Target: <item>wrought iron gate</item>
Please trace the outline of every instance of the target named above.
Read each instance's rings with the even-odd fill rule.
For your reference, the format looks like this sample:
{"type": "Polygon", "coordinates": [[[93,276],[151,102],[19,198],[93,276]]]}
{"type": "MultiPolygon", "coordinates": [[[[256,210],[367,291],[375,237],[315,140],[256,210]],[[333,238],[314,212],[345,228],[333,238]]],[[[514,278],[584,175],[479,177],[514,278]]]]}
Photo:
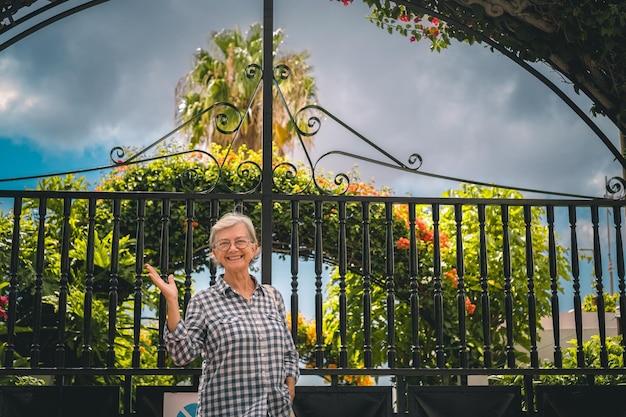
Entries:
{"type": "MultiPolygon", "coordinates": [[[[459,412],[451,400],[462,396],[461,408],[472,407],[478,414],[491,412],[482,406],[496,403],[500,417],[523,413],[550,416],[585,395],[606,395],[603,403],[586,401],[600,408],[624,394],[620,388],[594,386],[599,380],[623,378],[626,352],[621,324],[612,331],[606,315],[600,227],[607,226],[616,230],[618,306],[626,312],[626,290],[622,230],[624,203],[622,199],[596,200],[573,197],[565,200],[463,199],[362,196],[349,194],[350,178],[342,173],[332,179],[330,186],[320,183],[316,174],[317,163],[308,156],[309,192],[291,194],[277,187],[274,174],[281,168],[295,174],[301,169],[290,163],[276,164],[272,156],[272,96],[290,69],[273,63],[271,41],[264,44],[263,63],[251,63],[247,73],[251,81],[260,83],[263,105],[263,143],[261,164],[244,161],[236,171],[252,178],[248,189],[215,192],[225,175],[224,161],[201,149],[166,156],[171,158],[198,151],[214,162],[215,182],[204,183],[199,192],[191,192],[196,177],[188,171],[185,192],[0,192],[0,197],[11,201],[11,236],[2,236],[9,267],[5,273],[8,295],[4,358],[0,375],[29,377],[37,374],[55,378],[55,385],[41,388],[3,387],[3,394],[20,405],[19,395],[42,395],[46,398],[88,398],[88,394],[64,383],[84,376],[101,377],[109,382],[97,398],[113,398],[102,414],[120,408],[114,398],[122,396],[120,415],[142,414],[141,404],[156,401],[133,382],[135,377],[150,375],[189,376],[194,389],[201,369],[169,367],[161,334],[157,343],[157,364],[142,365],[142,328],[153,325],[162,330],[166,306],[159,305],[153,324],[141,319],[145,307],[143,269],[147,248],[157,254],[160,265],[170,265],[170,251],[178,245],[169,238],[173,226],[185,230],[185,248],[181,248],[185,301],[191,296],[195,256],[194,222],[209,224],[237,204],[258,215],[262,248],[279,248],[290,261],[289,300],[293,338],[299,343],[299,303],[306,296],[315,299],[314,344],[309,368],[302,368],[303,375],[328,376],[331,387],[302,388],[298,406],[310,409],[341,393],[344,400],[351,395],[363,395],[350,403],[350,410],[363,416],[358,402],[368,397],[379,415],[433,416],[459,412]],[[594,245],[591,256],[595,267],[599,356],[594,364],[585,353],[578,241],[579,214],[589,214],[594,245]],[[94,261],[99,214],[103,207],[111,210],[109,268],[100,276],[94,261]],[[571,283],[575,341],[572,351],[562,344],[558,290],[571,283]],[[549,319],[552,330],[549,366],[539,357],[540,327],[537,292],[550,292],[549,319]],[[53,256],[60,260],[56,310],[44,302],[45,266],[53,256]],[[560,283],[557,224],[568,225],[570,283],[560,283]],[[396,402],[391,403],[392,389],[339,386],[339,382],[356,376],[392,377],[396,402]],[[578,379],[579,396],[574,399],[548,385],[536,387],[538,378],[554,376],[578,379]],[[73,302],[81,303],[85,311],[77,348],[69,345],[73,302]],[[532,242],[537,236],[531,220],[536,213],[546,231],[546,252],[533,254],[532,242]],[[488,263],[490,228],[498,229],[501,239],[496,248],[502,259],[495,272],[488,263]],[[352,362],[350,318],[359,322],[358,339],[363,354],[358,368],[352,362]],[[339,318],[335,330],[324,327],[324,297],[335,301],[339,318]],[[133,323],[118,322],[120,293],[131,294],[133,323]],[[158,247],[146,248],[145,229],[157,215],[161,233],[158,247]],[[521,383],[475,388],[469,380],[482,375],[521,383]],[[132,267],[123,271],[122,243],[128,235],[134,239],[132,267]],[[323,270],[328,263],[336,268],[335,293],[325,294],[323,270]],[[68,284],[82,268],[85,292],[74,301],[68,284]],[[511,218],[515,214],[524,221],[523,239],[511,243],[511,218]],[[79,269],[75,262],[76,233],[84,236],[85,256],[79,269]],[[442,251],[454,247],[455,274],[442,266],[442,251]],[[432,256],[426,269],[418,256],[421,243],[432,242],[432,256]],[[298,260],[308,258],[315,264],[314,277],[302,277],[298,260]],[[70,223],[70,213],[80,206],[87,207],[85,221],[77,226],[70,223]],[[93,305],[103,298],[107,301],[107,320],[93,316],[93,305]],[[131,332],[134,344],[124,351],[117,346],[122,331],[131,332]],[[466,337],[472,325],[481,336],[482,346],[471,346],[466,337]],[[419,221],[425,217],[432,228],[429,239],[419,234],[419,221]],[[478,253],[466,254],[464,244],[469,237],[478,240],[478,253]],[[48,246],[47,235],[54,226],[61,231],[55,247],[48,246]],[[525,264],[512,266],[511,251],[524,252],[525,264]],[[517,344],[527,344],[528,363],[519,362],[517,344]],[[356,275],[359,298],[351,298],[347,286],[356,275]],[[21,237],[29,233],[36,236],[36,247],[25,247],[21,237]],[[473,218],[476,232],[469,234],[463,226],[463,218],[473,218]],[[398,236],[396,222],[406,220],[408,235],[398,236]],[[440,233],[444,219],[454,225],[450,236],[440,233]],[[356,234],[362,246],[349,248],[347,236],[356,234]],[[549,268],[535,276],[535,263],[540,258],[549,268]],[[51,210],[58,210],[60,224],[48,224],[51,210]],[[118,367],[118,358],[130,354],[129,366],[118,367]],[[599,214],[605,208],[614,216],[603,223],[599,214]],[[524,322],[514,322],[514,311],[523,311],[524,322]],[[498,221],[489,224],[485,217],[491,209],[498,221]],[[479,278],[473,288],[468,285],[470,272],[479,278]],[[502,317],[495,327],[491,319],[496,311],[502,317]],[[328,332],[335,331],[334,346],[329,346],[328,332]],[[338,353],[331,361],[326,354],[331,347],[338,353]],[[383,235],[372,233],[373,226],[382,226],[383,235]],[[612,364],[613,355],[622,359],[619,367],[612,364]],[[372,310],[376,302],[385,307],[382,312],[372,310]],[[281,223],[276,222],[277,213],[287,214],[281,223]],[[131,211],[132,223],[122,222],[131,211]],[[563,364],[568,354],[571,365],[563,364]]],[[[344,126],[381,155],[379,161],[344,152],[340,154],[408,172],[418,172],[422,158],[414,153],[405,163],[360,134],[319,105],[293,111],[292,120],[313,109],[344,126]]],[[[149,152],[170,136],[174,131],[129,158],[120,147],[112,151],[113,167],[129,166],[155,159],[149,152]]],[[[217,103],[204,111],[216,111],[216,123],[233,124],[217,108],[230,107],[238,117],[235,129],[223,128],[235,137],[247,111],[226,103],[217,103]]],[[[4,2],[1,17],[10,21],[1,31],[12,29],[29,19],[13,20],[14,12],[35,2],[4,2]]],[[[2,45],[2,49],[46,24],[103,1],[92,1],[63,12],[23,32],[2,45]]],[[[273,1],[264,0],[264,39],[273,39],[273,1]]],[[[272,283],[272,249],[262,251],[262,282],[272,283]]],[[[300,136],[314,135],[321,119],[312,117],[300,136]]],[[[623,157],[600,132],[599,137],[624,166],[623,157]]],[[[611,192],[623,192],[624,180],[616,179],[607,186],[611,192]]],[[[58,413],[66,412],[61,400],[54,401],[58,413]]],[[[58,1],[45,6],[46,11],[64,2],[58,1]]],[[[158,396],[172,387],[161,387],[158,396]]]]}

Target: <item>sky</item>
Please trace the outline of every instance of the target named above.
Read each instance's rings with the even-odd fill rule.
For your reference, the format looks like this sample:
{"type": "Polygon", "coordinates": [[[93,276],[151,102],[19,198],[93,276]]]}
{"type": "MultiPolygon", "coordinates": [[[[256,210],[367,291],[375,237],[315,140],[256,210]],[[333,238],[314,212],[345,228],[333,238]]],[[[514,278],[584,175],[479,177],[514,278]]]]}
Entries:
{"type": "MultiPolygon", "coordinates": [[[[604,195],[604,178],[620,174],[620,166],[596,136],[564,103],[535,78],[507,58],[480,45],[469,45],[455,42],[443,53],[431,52],[427,41],[412,43],[401,35],[390,35],[365,19],[370,10],[358,1],[346,7],[341,2],[324,0],[275,0],[274,5],[274,25],[283,29],[287,36],[281,50],[299,52],[308,50],[318,88],[319,104],[404,163],[408,154],[419,153],[423,159],[422,171],[460,178],[510,186],[594,196],[604,195]]],[[[0,179],[109,165],[109,151],[115,146],[146,146],[174,128],[174,89],[178,80],[191,69],[193,53],[199,47],[206,47],[210,32],[239,26],[242,30],[263,19],[263,0],[238,0],[234,3],[199,0],[112,0],[63,19],[23,39],[0,53],[0,149],[6,157],[0,171],[0,179]]],[[[459,183],[405,173],[360,161],[328,160],[325,169],[345,173],[356,163],[362,180],[373,180],[377,186],[389,186],[399,195],[436,196],[459,183]]],[[[315,139],[313,159],[329,150],[358,151],[365,156],[386,159],[327,119],[315,139]]],[[[587,111],[591,102],[578,95],[557,74],[538,66],[587,111]]],[[[618,130],[603,117],[594,120],[618,146],[618,130]]],[[[0,182],[0,189],[22,189],[24,182],[0,182]]],[[[296,149],[294,157],[301,158],[303,154],[296,149]]]]}
{"type": "MultiPolygon", "coordinates": [[[[509,59],[481,45],[471,45],[455,42],[441,53],[431,52],[427,41],[413,43],[398,34],[390,35],[365,19],[370,10],[358,0],[346,7],[341,2],[325,0],[274,0],[274,25],[283,29],[286,35],[281,51],[309,52],[320,105],[403,163],[412,152],[423,157],[422,171],[464,179],[516,187],[603,197],[605,178],[622,174],[620,165],[583,121],[537,79],[509,59]]],[[[0,151],[4,157],[0,169],[0,190],[34,187],[36,181],[11,181],[7,179],[108,166],[110,151],[115,145],[141,148],[160,138],[174,127],[174,91],[177,81],[191,69],[195,50],[206,47],[210,32],[237,27],[243,29],[263,20],[263,0],[210,1],[206,0],[110,0],[44,28],[0,52],[0,151]]],[[[411,174],[360,161],[328,159],[323,168],[335,172],[347,172],[356,164],[362,180],[391,188],[396,194],[435,197],[460,183],[411,174]]],[[[331,150],[342,150],[389,162],[329,120],[324,120],[312,151],[313,160],[331,150]]],[[[592,102],[576,94],[563,78],[543,65],[534,66],[552,80],[587,112],[592,102]]],[[[593,120],[618,147],[618,131],[611,122],[601,117],[593,120]]],[[[101,174],[96,171],[87,177],[93,184],[101,174]]],[[[301,158],[303,152],[296,150],[293,157],[301,158]]]]}

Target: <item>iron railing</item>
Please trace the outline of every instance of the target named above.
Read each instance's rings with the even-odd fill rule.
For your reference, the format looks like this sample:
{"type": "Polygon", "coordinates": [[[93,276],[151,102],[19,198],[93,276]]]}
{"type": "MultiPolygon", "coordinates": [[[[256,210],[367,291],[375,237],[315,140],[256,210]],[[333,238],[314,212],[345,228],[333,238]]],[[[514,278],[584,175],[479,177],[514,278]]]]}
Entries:
{"type": "MultiPolygon", "coordinates": [[[[274,264],[273,284],[282,289],[291,317],[292,334],[302,352],[302,375],[325,377],[333,384],[353,383],[357,376],[387,379],[403,394],[409,385],[467,385],[476,376],[523,377],[527,404],[533,403],[533,385],[543,376],[574,378],[583,384],[594,384],[599,377],[617,380],[624,377],[624,346],[622,329],[606,310],[607,296],[615,290],[618,308],[623,312],[626,301],[622,220],[623,200],[462,199],[364,196],[275,196],[272,229],[259,232],[272,234],[272,251],[287,261],[274,264]],[[596,304],[597,363],[584,351],[590,335],[583,325],[584,295],[591,290],[596,304]],[[570,303],[574,320],[572,345],[563,339],[566,332],[559,313],[570,303]],[[311,312],[298,323],[303,306],[311,306],[311,312]],[[590,268],[580,257],[588,253],[590,268]],[[540,353],[547,339],[552,346],[540,353]],[[313,333],[307,339],[303,326],[313,333]]],[[[220,215],[237,207],[257,220],[261,212],[259,195],[243,195],[147,192],[85,192],[5,191],[0,194],[4,207],[1,226],[4,305],[2,375],[5,379],[37,375],[54,386],[79,385],[85,382],[119,386],[124,390],[123,414],[133,414],[133,392],[141,377],[169,375],[197,384],[200,367],[172,367],[161,339],[166,307],[151,291],[144,274],[145,261],[160,266],[164,275],[174,273],[180,276],[182,309],[198,286],[211,285],[219,272],[207,262],[206,231],[220,215]]],[[[407,405],[398,400],[397,411],[403,413],[407,405]]]]}

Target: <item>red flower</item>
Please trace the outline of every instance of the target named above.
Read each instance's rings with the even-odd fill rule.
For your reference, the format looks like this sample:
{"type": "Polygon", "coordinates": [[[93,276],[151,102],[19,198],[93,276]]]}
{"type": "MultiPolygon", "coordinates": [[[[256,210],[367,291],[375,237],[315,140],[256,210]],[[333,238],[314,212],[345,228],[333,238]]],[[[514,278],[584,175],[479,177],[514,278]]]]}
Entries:
{"type": "Polygon", "coordinates": [[[439,19],[434,17],[433,17],[431,21],[433,25],[438,25],[439,23],[439,19]]]}
{"type": "Polygon", "coordinates": [[[468,298],[465,299],[465,303],[466,309],[468,314],[471,315],[473,314],[476,308],[476,305],[472,303],[468,298]]]}
{"type": "Polygon", "coordinates": [[[410,241],[406,238],[404,237],[400,237],[396,242],[396,248],[401,249],[407,249],[407,251],[410,247],[410,241]]]}
{"type": "MultiPolygon", "coordinates": [[[[197,221],[193,221],[192,224],[192,230],[196,228],[199,225],[197,221]]],[[[186,231],[188,223],[187,221],[184,221],[183,226],[184,224],[185,231],[186,231]]]]}
{"type": "Polygon", "coordinates": [[[410,42],[416,42],[416,38],[415,36],[411,36],[410,38],[410,42]]]}
{"type": "Polygon", "coordinates": [[[7,319],[8,317],[7,313],[6,312],[6,308],[8,305],[8,303],[9,301],[7,296],[0,296],[0,317],[4,318],[2,319],[7,319]]]}
{"type": "Polygon", "coordinates": [[[403,14],[402,14],[398,16],[398,18],[400,21],[407,22],[411,20],[409,15],[403,14]]]}

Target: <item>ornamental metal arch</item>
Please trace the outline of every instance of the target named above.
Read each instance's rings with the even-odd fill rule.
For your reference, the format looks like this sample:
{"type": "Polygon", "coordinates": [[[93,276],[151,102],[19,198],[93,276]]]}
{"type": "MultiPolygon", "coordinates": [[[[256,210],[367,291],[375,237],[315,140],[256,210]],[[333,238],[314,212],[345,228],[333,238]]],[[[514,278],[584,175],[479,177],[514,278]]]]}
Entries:
{"type": "MultiPolygon", "coordinates": [[[[272,123],[273,107],[272,92],[276,89],[296,129],[296,133],[304,151],[310,177],[310,186],[322,193],[343,194],[351,181],[346,173],[340,173],[335,176],[332,190],[321,186],[316,179],[316,171],[321,161],[331,155],[338,155],[406,172],[454,181],[534,192],[545,191],[500,184],[487,183],[420,171],[422,157],[415,151],[403,162],[327,110],[320,105],[310,105],[291,111],[280,90],[280,82],[289,78],[291,71],[286,65],[275,65],[271,42],[263,42],[263,63],[250,63],[246,70],[246,76],[257,83],[254,95],[249,100],[247,109],[240,109],[228,102],[216,102],[204,109],[200,113],[133,155],[127,156],[122,146],[111,149],[111,165],[71,173],[100,170],[125,165],[140,163],[159,158],[166,158],[192,152],[200,152],[208,158],[210,166],[217,168],[218,174],[214,182],[197,189],[194,180],[198,177],[198,172],[188,172],[185,179],[185,190],[199,192],[211,192],[220,181],[224,181],[222,170],[223,161],[201,149],[197,149],[157,156],[151,155],[150,151],[205,113],[215,112],[214,125],[220,133],[233,135],[229,149],[235,144],[241,126],[258,92],[262,90],[262,164],[246,161],[238,168],[238,174],[252,180],[250,188],[239,192],[245,194],[260,193],[263,205],[262,225],[272,224],[271,201],[277,191],[274,176],[277,169],[285,169],[295,176],[299,168],[285,161],[278,166],[273,165],[272,146],[273,128],[272,123]],[[364,143],[377,151],[380,158],[375,159],[351,152],[330,151],[313,160],[304,145],[303,138],[314,136],[321,126],[322,118],[331,119],[364,143]],[[324,117],[313,116],[306,120],[307,129],[300,129],[296,121],[310,111],[316,111],[324,117]],[[219,109],[231,109],[225,113],[219,109]]],[[[104,0],[75,1],[67,0],[3,0],[0,4],[0,36],[9,36],[0,45],[1,51],[39,30],[64,18],[108,1],[104,0]]],[[[542,83],[557,96],[592,130],[626,171],[626,159],[588,115],[578,106],[554,83],[526,62],[482,33],[467,27],[454,19],[443,15],[431,8],[421,6],[405,0],[396,0],[396,4],[401,5],[416,13],[433,16],[479,39],[511,60],[542,83]]],[[[263,39],[272,39],[274,8],[274,0],[263,0],[263,39]]],[[[626,181],[618,176],[606,181],[606,193],[623,199],[626,188],[626,181]]],[[[545,192],[557,196],[580,198],[595,198],[588,196],[556,192],[545,192]]],[[[263,252],[262,264],[271,266],[271,252],[263,252]]],[[[271,247],[271,234],[263,234],[261,245],[271,247]]],[[[263,282],[270,282],[269,272],[272,268],[263,268],[263,282]]]]}
{"type": "MultiPolygon", "coordinates": [[[[67,0],[1,0],[0,5],[0,52],[22,39],[60,20],[97,5],[107,2],[109,0],[81,0],[77,1],[67,0]],[[2,36],[8,36],[7,40],[2,40],[2,36]]],[[[606,135],[588,115],[565,94],[557,85],[516,55],[484,34],[467,26],[451,17],[445,16],[431,7],[425,7],[406,0],[398,0],[394,2],[415,13],[433,16],[462,31],[470,34],[504,55],[533,76],[562,100],[594,133],[626,171],[626,159],[606,135]]],[[[318,161],[331,154],[338,154],[411,172],[417,172],[421,164],[421,157],[417,154],[412,154],[406,164],[402,163],[371,141],[362,136],[322,107],[316,106],[318,110],[338,123],[386,157],[390,162],[380,161],[344,152],[332,152],[323,156],[318,161]]],[[[606,181],[607,194],[623,196],[626,186],[626,181],[618,176],[606,181]]],[[[272,68],[266,64],[262,69],[257,63],[250,63],[250,77],[257,70],[267,73],[278,71],[279,75],[275,80],[288,77],[290,69],[283,66],[272,68]]],[[[273,0],[264,0],[264,26],[267,37],[273,27],[273,0]]],[[[129,163],[136,160],[148,150],[184,126],[182,125],[125,162],[129,163]]],[[[320,118],[311,119],[311,127],[319,126],[320,118]]],[[[316,133],[299,131],[300,141],[302,136],[312,136],[316,133]]],[[[336,177],[340,184],[347,180],[344,174],[336,177]]],[[[310,166],[316,166],[307,153],[306,157],[310,166]]],[[[233,106],[228,103],[216,103],[212,106],[233,106]]],[[[298,109],[294,115],[299,115],[308,109],[298,109]]],[[[122,148],[115,148],[112,153],[119,153],[122,148]]],[[[264,51],[264,59],[272,56],[264,51]]],[[[464,179],[463,181],[479,184],[478,182],[464,179]]],[[[268,133],[270,138],[272,128],[270,124],[268,133]]],[[[445,179],[457,180],[459,179],[440,176],[445,179]]],[[[555,195],[572,196],[567,194],[554,193],[555,195]]],[[[264,122],[271,119],[271,110],[269,114],[270,119],[265,119],[264,113],[264,122]]],[[[213,109],[206,108],[202,114],[213,109]]],[[[272,104],[264,101],[266,107],[272,104]]],[[[266,46],[265,49],[271,50],[271,46],[266,46]]],[[[533,191],[526,189],[518,189],[522,191],[533,191]]],[[[270,81],[266,87],[271,87],[270,81]]],[[[517,188],[508,185],[507,188],[517,188]]]]}
{"type": "Polygon", "coordinates": [[[56,22],[79,12],[108,1],[109,0],[81,0],[77,1],[67,0],[2,0],[0,3],[0,39],[6,35],[7,39],[0,42],[0,51],[5,49],[32,34],[56,22]]]}
{"type": "MultiPolygon", "coordinates": [[[[77,1],[67,0],[1,0],[0,5],[0,40],[5,34],[9,38],[0,42],[0,52],[22,39],[58,21],[92,7],[106,2],[109,0],[81,0],[77,1]]],[[[511,60],[542,83],[563,101],[598,137],[619,163],[626,171],[626,159],[610,140],[585,112],[568,97],[557,85],[516,55],[484,34],[465,25],[453,18],[443,15],[431,7],[425,7],[406,0],[398,0],[394,2],[418,14],[424,14],[436,17],[450,25],[479,39],[511,60]]],[[[421,163],[421,157],[416,154],[412,155],[408,166],[401,163],[381,148],[362,136],[321,107],[318,109],[366,142],[393,161],[391,167],[416,171],[421,163]]],[[[273,27],[273,0],[264,0],[264,27],[269,34],[273,27]]],[[[611,194],[623,193],[626,183],[622,178],[616,177],[606,182],[607,192],[611,194]]],[[[266,73],[276,70],[283,73],[278,77],[283,79],[289,75],[289,68],[283,67],[272,68],[264,65],[262,71],[266,73]]],[[[313,135],[316,133],[298,132],[299,136],[313,135]]],[[[257,64],[251,63],[250,68],[262,69],[257,64]]],[[[151,145],[139,154],[143,154],[155,145],[151,145]]],[[[373,163],[381,162],[366,158],[361,158],[373,163]]],[[[264,50],[264,58],[269,57],[268,52],[264,50]]],[[[321,120],[315,119],[312,123],[317,124],[321,120]]],[[[296,114],[300,114],[304,109],[299,109],[296,114]]],[[[311,166],[312,162],[307,154],[308,161],[311,166]]],[[[348,156],[359,157],[355,155],[344,154],[348,156]]],[[[228,106],[228,102],[220,104],[228,106]]],[[[111,152],[119,152],[118,148],[111,152]]],[[[155,144],[165,139],[161,138],[155,144]]],[[[263,103],[267,106],[272,103],[263,103]]],[[[265,49],[271,49],[270,45],[265,49]]]]}

